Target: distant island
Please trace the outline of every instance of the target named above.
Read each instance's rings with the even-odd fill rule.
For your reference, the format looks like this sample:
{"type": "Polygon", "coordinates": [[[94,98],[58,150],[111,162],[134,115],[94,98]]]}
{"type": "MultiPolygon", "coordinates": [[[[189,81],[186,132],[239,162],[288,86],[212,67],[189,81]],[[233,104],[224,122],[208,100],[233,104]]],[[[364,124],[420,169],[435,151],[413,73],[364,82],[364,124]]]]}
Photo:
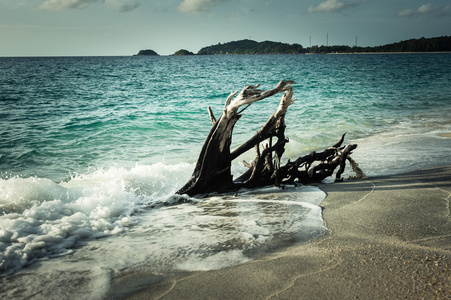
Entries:
{"type": "Polygon", "coordinates": [[[190,55],[194,55],[194,53],[184,49],[182,49],[178,51],[173,54],[175,56],[190,55]]]}
{"type": "Polygon", "coordinates": [[[134,55],[137,56],[159,56],[159,54],[152,50],[148,49],[146,50],[140,50],[138,54],[134,55]]]}
{"type": "Polygon", "coordinates": [[[267,41],[261,42],[257,42],[252,40],[244,39],[244,40],[228,42],[228,43],[214,45],[202,48],[198,53],[198,55],[207,55],[230,54],[300,54],[304,53],[304,49],[302,45],[298,44],[289,44],[278,42],[267,41]]]}
{"type": "MultiPolygon", "coordinates": [[[[198,51],[197,55],[216,55],[239,54],[317,54],[340,53],[390,53],[413,52],[451,52],[451,36],[442,36],[442,37],[411,39],[381,46],[372,47],[348,46],[344,45],[324,46],[314,46],[306,48],[299,44],[289,44],[285,43],[268,41],[258,42],[247,39],[208,46],[203,48],[198,51]]],[[[142,50],[136,55],[158,55],[154,50],[142,50]]],[[[182,49],[172,55],[193,55],[195,53],[182,49]]]]}
{"type": "Polygon", "coordinates": [[[259,42],[245,39],[245,40],[236,41],[205,47],[198,51],[198,55],[239,54],[310,54],[343,53],[359,53],[382,52],[446,52],[451,51],[451,37],[447,36],[442,37],[428,38],[412,39],[382,46],[370,47],[363,47],[339,45],[331,46],[314,46],[306,48],[299,44],[287,44],[269,41],[259,42]]]}

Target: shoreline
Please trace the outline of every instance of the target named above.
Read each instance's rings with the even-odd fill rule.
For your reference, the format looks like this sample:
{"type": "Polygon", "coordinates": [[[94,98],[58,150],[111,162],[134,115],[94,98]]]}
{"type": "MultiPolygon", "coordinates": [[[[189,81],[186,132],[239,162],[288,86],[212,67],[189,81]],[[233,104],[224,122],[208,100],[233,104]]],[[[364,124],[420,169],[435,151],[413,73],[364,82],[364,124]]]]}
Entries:
{"type": "Polygon", "coordinates": [[[378,54],[450,54],[451,51],[432,51],[430,52],[344,52],[316,53],[272,53],[250,54],[205,54],[183,55],[166,54],[156,55],[135,55],[137,54],[130,55],[126,54],[122,55],[88,55],[82,56],[72,55],[68,55],[34,56],[0,56],[1,59],[22,58],[84,58],[88,57],[109,58],[115,58],[119,57],[123,58],[130,57],[177,57],[181,56],[185,57],[208,56],[248,56],[271,55],[277,56],[280,55],[334,55],[371,54],[369,55],[378,54]]]}
{"type": "Polygon", "coordinates": [[[338,184],[321,184],[317,186],[328,195],[321,204],[323,211],[323,218],[328,231],[323,237],[306,244],[294,245],[243,264],[223,269],[199,272],[181,273],[166,279],[135,293],[131,291],[118,298],[114,291],[120,287],[113,284],[108,299],[239,299],[285,298],[290,299],[359,299],[403,298],[418,299],[422,298],[441,299],[451,297],[451,229],[450,210],[451,188],[451,164],[397,175],[382,176],[366,179],[346,181],[338,184]]]}

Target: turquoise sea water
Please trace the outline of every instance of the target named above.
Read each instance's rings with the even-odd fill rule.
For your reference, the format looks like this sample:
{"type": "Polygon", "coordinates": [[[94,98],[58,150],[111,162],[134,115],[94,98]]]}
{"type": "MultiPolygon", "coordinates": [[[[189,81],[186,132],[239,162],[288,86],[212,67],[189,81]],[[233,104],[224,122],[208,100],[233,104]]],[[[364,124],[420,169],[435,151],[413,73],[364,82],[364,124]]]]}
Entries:
{"type": "MultiPolygon", "coordinates": [[[[347,132],[346,143],[358,143],[353,156],[368,176],[394,173],[449,163],[451,140],[440,135],[451,131],[451,54],[375,54],[371,55],[265,55],[245,56],[0,58],[0,273],[4,275],[0,295],[26,297],[41,287],[43,291],[34,298],[46,296],[42,283],[31,284],[32,277],[53,278],[57,273],[61,282],[85,282],[79,278],[90,278],[76,292],[94,299],[105,297],[113,278],[129,272],[146,271],[162,276],[179,271],[213,269],[244,262],[261,253],[290,243],[307,241],[324,233],[319,204],[325,195],[317,187],[303,187],[282,191],[272,188],[243,192],[237,198],[221,196],[205,199],[190,199],[192,203],[170,206],[162,204],[177,200],[171,197],[189,178],[204,140],[211,126],[206,107],[210,106],[218,117],[228,95],[250,84],[261,84],[262,89],[272,89],[279,80],[294,80],[294,97],[298,100],[288,109],[286,134],[290,140],[283,158],[296,158],[313,150],[322,150],[338,141],[342,133],[347,132]],[[19,291],[19,286],[29,286],[19,291]]],[[[237,145],[259,129],[276,108],[280,99],[278,95],[253,105],[244,112],[234,131],[233,145],[237,145]]],[[[60,288],[56,280],[54,292],[61,297],[70,291],[60,288]]],[[[237,161],[232,168],[237,175],[245,168],[237,161]]],[[[239,160],[251,160],[255,155],[252,151],[239,160]]]]}

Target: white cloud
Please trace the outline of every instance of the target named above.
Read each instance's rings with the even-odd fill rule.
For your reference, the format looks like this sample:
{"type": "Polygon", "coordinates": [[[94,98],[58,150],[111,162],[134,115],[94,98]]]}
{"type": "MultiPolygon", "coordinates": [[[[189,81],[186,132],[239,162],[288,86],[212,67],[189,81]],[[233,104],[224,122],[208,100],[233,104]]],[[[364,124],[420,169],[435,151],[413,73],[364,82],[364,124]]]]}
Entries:
{"type": "Polygon", "coordinates": [[[426,4],[421,6],[420,7],[418,10],[419,13],[427,13],[431,11],[431,6],[433,6],[429,3],[430,4],[426,4]]]}
{"type": "Polygon", "coordinates": [[[138,2],[133,2],[135,3],[126,3],[119,7],[120,12],[128,12],[133,10],[141,6],[142,5],[138,2]]]}
{"type": "Polygon", "coordinates": [[[442,17],[450,15],[451,11],[451,6],[439,6],[435,7],[430,3],[422,5],[417,9],[407,9],[400,12],[399,12],[397,16],[401,18],[412,18],[420,16],[427,16],[436,18],[437,17],[442,17]]]}
{"type": "Polygon", "coordinates": [[[65,9],[79,9],[84,8],[93,3],[103,3],[106,1],[104,0],[48,0],[39,6],[39,9],[44,10],[51,10],[55,11],[65,9]]]}
{"type": "Polygon", "coordinates": [[[330,12],[340,12],[346,9],[357,6],[361,3],[359,2],[342,1],[334,0],[328,0],[326,1],[321,3],[317,6],[316,7],[310,6],[307,11],[307,13],[311,13],[330,12]]]}
{"type": "Polygon", "coordinates": [[[106,3],[112,6],[121,12],[128,12],[140,7],[140,3],[135,0],[47,0],[39,6],[39,10],[47,10],[56,11],[66,9],[82,9],[90,5],[95,3],[102,4],[106,3]]]}
{"type": "Polygon", "coordinates": [[[206,12],[210,11],[212,7],[224,2],[224,0],[185,0],[178,6],[177,10],[182,13],[195,14],[206,12]]]}
{"type": "Polygon", "coordinates": [[[121,12],[128,12],[132,11],[141,6],[141,3],[137,1],[133,0],[106,0],[107,3],[111,5],[117,9],[121,12]]]}

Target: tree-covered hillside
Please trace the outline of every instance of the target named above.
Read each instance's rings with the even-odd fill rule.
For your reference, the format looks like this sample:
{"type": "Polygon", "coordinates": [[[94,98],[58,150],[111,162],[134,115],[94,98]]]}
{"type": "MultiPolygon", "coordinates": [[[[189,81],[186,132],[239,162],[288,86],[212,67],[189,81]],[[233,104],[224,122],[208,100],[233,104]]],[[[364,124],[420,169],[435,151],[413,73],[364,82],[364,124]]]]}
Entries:
{"type": "Polygon", "coordinates": [[[284,43],[267,41],[261,42],[257,42],[252,40],[244,39],[246,40],[234,41],[222,44],[221,43],[214,45],[202,48],[198,53],[200,55],[206,55],[229,54],[298,54],[303,53],[303,47],[299,44],[292,44],[292,45],[284,43]]]}
{"type": "Polygon", "coordinates": [[[451,51],[451,36],[444,36],[442,37],[428,38],[412,39],[382,46],[374,47],[369,47],[370,49],[372,48],[373,52],[434,52],[451,51]]]}
{"type": "Polygon", "coordinates": [[[248,39],[209,46],[199,50],[198,54],[203,55],[232,54],[290,54],[313,53],[358,53],[381,52],[447,52],[451,51],[451,36],[444,36],[442,37],[428,38],[412,39],[382,46],[370,47],[352,47],[344,45],[324,46],[314,46],[306,48],[299,44],[289,44],[277,42],[266,41],[262,42],[258,42],[248,39]]]}
{"type": "Polygon", "coordinates": [[[308,53],[367,53],[374,52],[378,53],[397,52],[451,52],[451,37],[447,36],[441,37],[413,39],[398,42],[381,46],[371,47],[330,46],[313,46],[306,49],[308,53]]]}

